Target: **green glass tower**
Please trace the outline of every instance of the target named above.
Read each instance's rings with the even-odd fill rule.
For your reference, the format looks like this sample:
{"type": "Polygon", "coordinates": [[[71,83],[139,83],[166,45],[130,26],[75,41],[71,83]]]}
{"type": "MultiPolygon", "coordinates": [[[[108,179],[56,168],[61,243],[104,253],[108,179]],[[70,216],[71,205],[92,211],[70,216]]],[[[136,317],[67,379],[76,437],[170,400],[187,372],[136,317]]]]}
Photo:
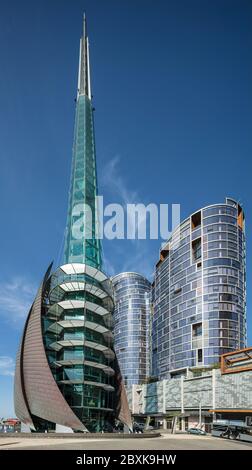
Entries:
{"type": "Polygon", "coordinates": [[[84,14],[83,23],[83,33],[80,42],[79,66],[71,176],[64,253],[64,264],[52,277],[49,299],[51,304],[50,316],[56,314],[55,342],[50,346],[55,348],[56,361],[59,366],[55,371],[56,380],[64,397],[76,415],[89,431],[101,431],[105,424],[113,420],[114,384],[114,373],[113,364],[114,358],[112,328],[113,299],[109,279],[101,272],[102,261],[100,240],[97,236],[98,216],[96,204],[97,188],[96,155],[95,146],[93,112],[90,77],[89,44],[87,34],[86,18],[84,14]]]}
{"type": "Polygon", "coordinates": [[[117,419],[131,427],[131,418],[126,395],[114,349],[112,329],[114,304],[111,280],[101,270],[101,244],[98,236],[98,216],[96,206],[97,184],[93,113],[91,98],[89,53],[88,39],[86,33],[86,20],[84,16],[80,51],[78,84],[70,191],[64,254],[64,264],[50,274],[51,265],[47,272],[28,315],[17,356],[15,380],[15,411],[23,424],[36,431],[47,429],[59,431],[66,430],[99,432],[108,429],[117,419]]]}
{"type": "Polygon", "coordinates": [[[83,25],[83,35],[80,41],[80,50],[79,65],[78,86],[76,102],[75,128],[74,135],[71,178],[68,212],[68,216],[65,240],[64,257],[64,263],[83,263],[100,269],[102,264],[101,259],[101,245],[100,241],[96,235],[98,232],[98,217],[96,204],[97,188],[96,159],[93,114],[90,75],[89,46],[87,34],[86,19],[84,14],[83,25]]]}

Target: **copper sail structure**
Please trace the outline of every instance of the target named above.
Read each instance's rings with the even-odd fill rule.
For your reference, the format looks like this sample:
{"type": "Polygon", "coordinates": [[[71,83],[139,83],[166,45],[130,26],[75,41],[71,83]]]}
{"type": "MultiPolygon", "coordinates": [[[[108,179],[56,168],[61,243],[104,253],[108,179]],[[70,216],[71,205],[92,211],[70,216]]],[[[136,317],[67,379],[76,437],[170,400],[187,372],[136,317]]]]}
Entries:
{"type": "Polygon", "coordinates": [[[29,313],[17,357],[15,379],[15,409],[18,417],[33,430],[69,428],[69,430],[98,432],[113,426],[115,419],[119,419],[130,428],[131,419],[125,390],[113,347],[113,311],[114,307],[112,285],[110,280],[102,271],[101,241],[96,237],[98,220],[96,206],[97,184],[93,113],[90,76],[89,51],[85,16],[83,23],[83,35],[80,42],[79,70],[70,189],[64,252],[64,264],[51,274],[49,269],[46,274],[29,313]]]}
{"type": "Polygon", "coordinates": [[[61,393],[54,378],[48,363],[43,340],[42,327],[43,295],[45,286],[51,266],[50,266],[38,291],[28,316],[19,350],[17,357],[17,361],[15,375],[15,408],[17,416],[32,429],[36,430],[36,426],[35,422],[38,418],[42,418],[48,422],[53,421],[61,425],[84,431],[85,427],[73,412],[61,393]]]}

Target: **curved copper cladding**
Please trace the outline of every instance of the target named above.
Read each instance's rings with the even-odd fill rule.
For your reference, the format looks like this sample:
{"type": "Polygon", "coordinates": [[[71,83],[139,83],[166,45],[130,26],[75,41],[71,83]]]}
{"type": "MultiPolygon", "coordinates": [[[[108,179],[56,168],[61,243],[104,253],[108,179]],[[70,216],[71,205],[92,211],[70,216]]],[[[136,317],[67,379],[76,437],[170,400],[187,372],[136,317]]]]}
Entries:
{"type": "Polygon", "coordinates": [[[34,415],[41,418],[76,430],[87,431],[84,425],[73,412],[60,391],[50,369],[46,355],[43,341],[42,330],[42,300],[45,283],[48,278],[51,268],[50,266],[37,293],[35,300],[29,313],[19,351],[17,357],[15,377],[15,408],[16,414],[22,421],[34,429],[33,421],[31,416],[34,415]]]}
{"type": "Polygon", "coordinates": [[[17,416],[24,424],[28,425],[31,429],[35,430],[32,418],[30,413],[25,390],[22,367],[23,361],[23,346],[25,334],[30,315],[32,308],[31,308],[28,315],[22,337],[17,354],[16,360],[16,364],[14,384],[14,398],[15,412],[17,416]]]}
{"type": "Polygon", "coordinates": [[[115,372],[115,383],[116,387],[115,402],[115,411],[117,419],[127,426],[132,432],[133,427],[131,415],[129,407],[128,402],[126,391],[122,376],[120,369],[119,363],[115,354],[114,366],[115,372]]]}

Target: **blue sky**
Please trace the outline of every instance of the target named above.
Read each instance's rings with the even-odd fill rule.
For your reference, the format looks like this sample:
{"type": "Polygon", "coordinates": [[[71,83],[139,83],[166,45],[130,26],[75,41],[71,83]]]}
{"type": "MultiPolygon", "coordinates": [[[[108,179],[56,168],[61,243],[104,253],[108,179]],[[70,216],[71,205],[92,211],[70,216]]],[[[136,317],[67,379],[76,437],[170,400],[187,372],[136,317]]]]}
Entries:
{"type": "MultiPolygon", "coordinates": [[[[84,0],[3,1],[1,5],[0,28],[0,149],[1,161],[0,184],[1,217],[0,326],[0,415],[13,415],[12,395],[14,360],[26,314],[42,275],[52,258],[59,265],[66,217],[74,118],[74,100],[76,93],[79,39],[81,32],[82,11],[86,9],[91,50],[92,86],[94,98],[99,190],[107,202],[180,203],[183,218],[202,206],[223,201],[226,195],[236,198],[243,204],[246,212],[248,295],[248,321],[249,343],[252,344],[251,301],[251,216],[252,202],[251,193],[252,55],[252,3],[248,0],[84,0]]],[[[118,241],[104,242],[105,262],[110,275],[125,270],[139,271],[150,277],[158,255],[159,241],[118,241]]]]}

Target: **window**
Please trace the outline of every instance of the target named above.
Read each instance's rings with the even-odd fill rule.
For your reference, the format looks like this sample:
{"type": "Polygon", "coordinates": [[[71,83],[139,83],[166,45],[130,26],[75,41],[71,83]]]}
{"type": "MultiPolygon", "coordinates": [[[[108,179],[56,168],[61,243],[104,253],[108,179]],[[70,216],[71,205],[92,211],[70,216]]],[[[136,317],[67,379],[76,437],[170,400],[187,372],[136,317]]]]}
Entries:
{"type": "Polygon", "coordinates": [[[242,230],[244,227],[244,215],[242,209],[240,205],[238,205],[238,225],[242,230]]]}
{"type": "Polygon", "coordinates": [[[203,362],[203,358],[202,349],[198,349],[197,354],[197,360],[198,364],[202,363],[203,362]]]}
{"type": "Polygon", "coordinates": [[[223,302],[231,302],[238,303],[238,296],[230,293],[223,293],[219,295],[219,300],[223,302]]]}
{"type": "Polygon", "coordinates": [[[192,253],[193,261],[199,261],[201,258],[201,238],[200,238],[193,241],[192,242],[192,253]]]}
{"type": "Polygon", "coordinates": [[[193,338],[200,336],[202,336],[202,323],[196,323],[198,324],[193,324],[192,327],[192,334],[193,338]]]}
{"type": "Polygon", "coordinates": [[[200,211],[196,213],[191,216],[191,224],[192,230],[193,230],[201,225],[201,211],[200,211]]]}
{"type": "Polygon", "coordinates": [[[178,292],[181,292],[182,288],[180,284],[178,283],[177,282],[174,286],[174,292],[173,290],[174,294],[180,293],[178,292]]]}

